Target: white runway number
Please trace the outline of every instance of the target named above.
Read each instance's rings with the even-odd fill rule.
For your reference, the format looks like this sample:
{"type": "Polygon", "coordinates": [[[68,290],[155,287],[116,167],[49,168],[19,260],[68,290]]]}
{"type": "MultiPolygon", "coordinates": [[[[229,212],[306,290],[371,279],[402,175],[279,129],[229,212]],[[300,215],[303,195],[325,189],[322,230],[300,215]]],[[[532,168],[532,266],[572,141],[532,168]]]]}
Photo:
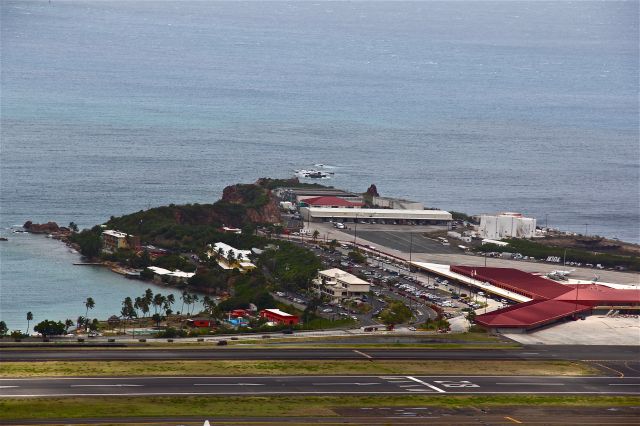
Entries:
{"type": "Polygon", "coordinates": [[[464,380],[462,381],[434,381],[434,382],[443,387],[448,388],[476,388],[480,386],[469,381],[464,380]]]}

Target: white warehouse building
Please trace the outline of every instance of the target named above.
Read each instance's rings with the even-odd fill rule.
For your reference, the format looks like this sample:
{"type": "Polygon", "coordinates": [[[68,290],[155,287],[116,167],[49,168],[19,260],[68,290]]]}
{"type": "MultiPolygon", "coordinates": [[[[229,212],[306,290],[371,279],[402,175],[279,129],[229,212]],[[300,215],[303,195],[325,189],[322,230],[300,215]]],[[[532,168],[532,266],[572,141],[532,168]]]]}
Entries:
{"type": "Polygon", "coordinates": [[[366,223],[399,224],[434,225],[446,225],[452,221],[452,216],[449,212],[438,210],[381,209],[368,209],[308,207],[300,207],[300,213],[305,221],[316,222],[353,222],[366,223]]]}
{"type": "Polygon", "coordinates": [[[478,228],[481,238],[499,240],[503,238],[534,238],[536,229],[536,219],[524,217],[520,213],[507,212],[494,215],[481,215],[479,228],[478,228]]]}

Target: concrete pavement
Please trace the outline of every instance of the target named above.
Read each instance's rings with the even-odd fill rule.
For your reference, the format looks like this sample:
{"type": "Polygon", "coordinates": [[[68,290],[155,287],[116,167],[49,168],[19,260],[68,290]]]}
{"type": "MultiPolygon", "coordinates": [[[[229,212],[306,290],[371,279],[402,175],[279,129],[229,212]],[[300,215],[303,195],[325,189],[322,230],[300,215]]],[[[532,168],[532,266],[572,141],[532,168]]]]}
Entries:
{"type": "Polygon", "coordinates": [[[320,395],[343,394],[367,395],[386,394],[429,394],[445,396],[451,394],[571,394],[640,395],[640,377],[613,378],[609,377],[488,376],[415,376],[384,375],[380,376],[298,376],[200,377],[111,377],[0,379],[1,397],[14,397],[122,396],[231,395],[320,395]]]}

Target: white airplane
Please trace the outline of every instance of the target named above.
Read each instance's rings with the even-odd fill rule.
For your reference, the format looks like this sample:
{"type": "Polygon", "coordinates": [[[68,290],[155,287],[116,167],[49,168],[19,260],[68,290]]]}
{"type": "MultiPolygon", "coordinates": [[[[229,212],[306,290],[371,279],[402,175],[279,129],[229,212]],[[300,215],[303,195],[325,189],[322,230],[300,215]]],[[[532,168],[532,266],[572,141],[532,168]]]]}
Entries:
{"type": "Polygon", "coordinates": [[[574,269],[570,269],[572,270],[554,270],[547,274],[548,277],[560,277],[565,278],[573,272],[576,270],[574,269]]]}

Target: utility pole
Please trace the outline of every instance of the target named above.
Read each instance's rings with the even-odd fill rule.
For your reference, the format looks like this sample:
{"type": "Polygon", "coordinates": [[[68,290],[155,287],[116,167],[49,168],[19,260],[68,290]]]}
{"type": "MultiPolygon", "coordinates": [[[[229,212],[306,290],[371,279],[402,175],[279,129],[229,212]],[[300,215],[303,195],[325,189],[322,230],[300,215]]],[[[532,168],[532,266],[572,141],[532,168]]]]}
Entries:
{"type": "Polygon", "coordinates": [[[408,269],[411,274],[412,271],[412,240],[413,234],[414,233],[410,232],[410,245],[409,262],[408,269]]]}
{"type": "Polygon", "coordinates": [[[588,236],[588,228],[589,224],[587,223],[585,223],[585,236],[588,236]]]}
{"type": "Polygon", "coordinates": [[[354,247],[354,249],[356,245],[357,231],[358,216],[356,212],[354,223],[354,242],[353,240],[354,247]]]}

